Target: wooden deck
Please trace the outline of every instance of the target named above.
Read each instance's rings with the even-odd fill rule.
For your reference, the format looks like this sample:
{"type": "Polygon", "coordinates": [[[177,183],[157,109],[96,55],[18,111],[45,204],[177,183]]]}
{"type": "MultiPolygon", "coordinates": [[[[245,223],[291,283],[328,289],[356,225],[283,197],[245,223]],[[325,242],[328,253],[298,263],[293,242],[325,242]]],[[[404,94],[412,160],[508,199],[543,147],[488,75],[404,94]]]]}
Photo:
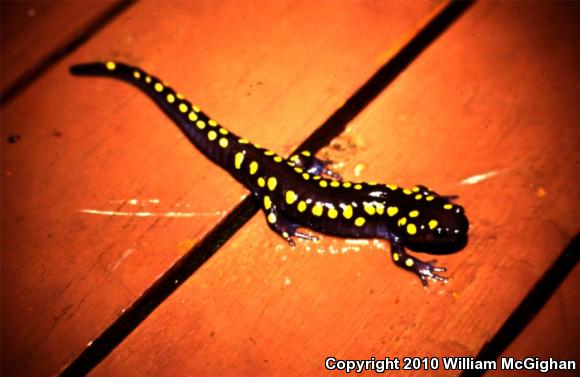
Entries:
{"type": "MultiPolygon", "coordinates": [[[[237,2],[139,2],[126,7],[113,2],[69,3],[2,3],[1,119],[2,235],[1,375],[6,376],[72,375],[121,376],[309,376],[345,374],[324,369],[325,358],[352,359],[420,357],[535,357],[580,361],[578,237],[579,228],[580,92],[580,2],[479,2],[469,5],[427,0],[408,2],[323,1],[237,2]],[[138,65],[164,79],[233,131],[286,156],[302,144],[324,147],[317,154],[337,162],[335,167],[346,179],[387,182],[407,186],[423,183],[440,192],[459,195],[471,222],[469,245],[461,252],[437,258],[449,269],[450,282],[422,289],[419,280],[391,264],[386,241],[340,239],[322,235],[320,243],[300,242],[293,250],[269,228],[248,197],[248,191],[217,166],[208,161],[147,98],[128,85],[110,80],[71,77],[67,68],[76,62],[114,59],[138,65]]],[[[439,371],[398,371],[387,375],[438,376],[478,375],[440,367],[439,371]]],[[[548,376],[578,376],[577,371],[553,371],[548,376]]]]}

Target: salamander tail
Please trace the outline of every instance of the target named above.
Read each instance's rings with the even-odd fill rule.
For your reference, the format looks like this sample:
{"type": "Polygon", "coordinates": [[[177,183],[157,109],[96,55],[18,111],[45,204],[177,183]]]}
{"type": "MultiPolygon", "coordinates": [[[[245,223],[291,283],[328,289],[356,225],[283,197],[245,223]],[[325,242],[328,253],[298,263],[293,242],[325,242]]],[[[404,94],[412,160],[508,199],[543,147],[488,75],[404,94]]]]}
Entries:
{"type": "Polygon", "coordinates": [[[109,72],[116,70],[119,64],[111,61],[105,63],[99,62],[79,64],[74,65],[70,67],[70,73],[74,75],[105,75],[109,72]]]}
{"type": "Polygon", "coordinates": [[[111,61],[107,61],[105,62],[97,62],[78,64],[71,66],[69,70],[71,74],[81,76],[104,76],[115,77],[127,80],[132,80],[134,75],[141,75],[141,71],[122,63],[111,61]]]}

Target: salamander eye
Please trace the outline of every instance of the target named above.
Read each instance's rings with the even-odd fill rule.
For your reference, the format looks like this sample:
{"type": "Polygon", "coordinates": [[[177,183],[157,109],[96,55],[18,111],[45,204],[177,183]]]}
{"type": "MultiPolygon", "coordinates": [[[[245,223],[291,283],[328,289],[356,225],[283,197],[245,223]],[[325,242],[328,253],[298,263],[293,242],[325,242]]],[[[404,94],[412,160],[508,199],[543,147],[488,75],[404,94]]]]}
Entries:
{"type": "Polygon", "coordinates": [[[442,239],[446,237],[448,233],[448,232],[445,228],[439,227],[434,230],[434,234],[435,238],[440,239],[442,239]]]}

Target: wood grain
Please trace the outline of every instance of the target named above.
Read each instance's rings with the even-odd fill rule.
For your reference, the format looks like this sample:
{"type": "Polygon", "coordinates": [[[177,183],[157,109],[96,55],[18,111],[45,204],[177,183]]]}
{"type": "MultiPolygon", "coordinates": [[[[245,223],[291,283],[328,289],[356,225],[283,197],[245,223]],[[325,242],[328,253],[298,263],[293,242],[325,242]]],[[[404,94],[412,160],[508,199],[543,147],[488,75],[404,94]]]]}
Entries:
{"type": "Polygon", "coordinates": [[[153,282],[206,234],[248,193],[220,168],[206,161],[148,99],[127,85],[105,79],[72,78],[67,71],[69,64],[94,60],[115,59],[137,64],[166,80],[231,130],[284,154],[302,141],[388,58],[405,37],[437,4],[432,2],[355,3],[267,2],[246,3],[209,1],[188,3],[150,2],[136,4],[65,61],[54,68],[2,111],[2,221],[2,292],[3,376],[52,375],[71,361],[153,282]],[[18,134],[20,141],[11,145],[5,141],[18,134]],[[105,211],[102,215],[82,211],[105,211]]]}
{"type": "MultiPolygon", "coordinates": [[[[445,194],[459,194],[471,220],[470,244],[460,253],[439,258],[453,279],[447,286],[436,284],[425,292],[416,278],[390,264],[385,242],[342,240],[324,236],[320,243],[301,243],[294,251],[269,229],[260,213],[169,298],[94,371],[93,375],[168,375],[299,376],[326,375],[324,360],[329,356],[346,359],[416,356],[474,356],[492,336],[578,230],[579,200],[574,182],[579,156],[578,101],[580,93],[577,69],[579,61],[579,6],[574,3],[479,2],[471,9],[436,42],[321,155],[342,161],[339,170],[347,179],[377,180],[409,186],[421,182],[445,194]]],[[[432,371],[415,371],[403,375],[433,375],[432,371]]],[[[459,375],[459,371],[436,371],[437,375],[459,375]]]]}

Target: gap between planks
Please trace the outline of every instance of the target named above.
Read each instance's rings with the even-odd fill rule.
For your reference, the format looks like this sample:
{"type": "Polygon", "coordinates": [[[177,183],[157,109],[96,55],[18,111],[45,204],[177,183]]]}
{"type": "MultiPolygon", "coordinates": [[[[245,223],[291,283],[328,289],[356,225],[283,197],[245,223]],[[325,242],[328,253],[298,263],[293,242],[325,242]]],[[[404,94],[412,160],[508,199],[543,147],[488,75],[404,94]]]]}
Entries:
{"type": "MultiPolygon", "coordinates": [[[[536,316],[565,280],[578,263],[580,252],[580,234],[577,234],[554,262],[532,288],[502,325],[498,331],[489,342],[485,343],[474,360],[477,361],[489,361],[496,360],[518,336],[536,316]]],[[[472,370],[464,370],[459,377],[481,377],[486,373],[487,369],[474,369],[472,370]]]]}

